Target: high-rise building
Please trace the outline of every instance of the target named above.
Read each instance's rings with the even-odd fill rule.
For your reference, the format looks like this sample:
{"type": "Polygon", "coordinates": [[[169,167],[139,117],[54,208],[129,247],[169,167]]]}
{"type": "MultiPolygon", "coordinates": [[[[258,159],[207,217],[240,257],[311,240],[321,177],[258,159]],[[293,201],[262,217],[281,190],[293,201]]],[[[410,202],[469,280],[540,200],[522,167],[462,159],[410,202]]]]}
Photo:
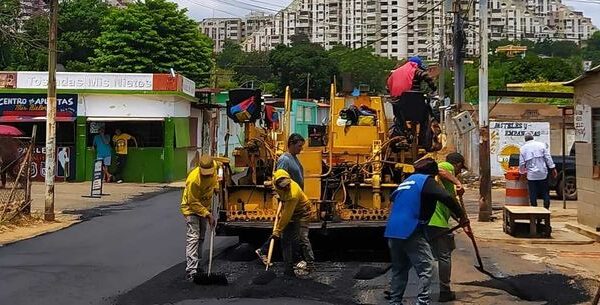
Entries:
{"type": "MultiPolygon", "coordinates": [[[[311,42],[320,44],[329,49],[338,43],[351,48],[372,47],[376,54],[392,58],[405,58],[412,55],[419,55],[427,59],[437,59],[444,44],[447,51],[451,48],[453,16],[442,3],[425,0],[294,0],[290,5],[273,16],[262,15],[262,27],[243,31],[241,35],[230,35],[225,24],[215,26],[220,29],[207,34],[217,42],[224,39],[230,39],[240,42],[246,51],[268,50],[279,44],[290,45],[292,36],[300,34],[306,35],[311,42]]],[[[491,40],[510,39],[522,39],[539,40],[543,39],[568,40],[578,43],[590,37],[598,29],[592,24],[591,19],[561,3],[560,0],[490,0],[488,17],[489,27],[488,32],[491,40]]],[[[472,56],[479,53],[478,1],[462,0],[465,11],[465,35],[467,39],[466,54],[472,56]]],[[[242,28],[250,18],[237,19],[242,28]]],[[[202,22],[210,23],[212,19],[208,19],[202,22]]],[[[216,42],[215,50],[220,51],[216,42]]]]}
{"type": "Polygon", "coordinates": [[[243,18],[208,18],[201,21],[199,25],[202,32],[213,40],[215,53],[221,51],[226,40],[230,40],[241,44],[246,38],[250,36],[255,32],[259,30],[267,35],[271,33],[265,32],[265,28],[271,26],[273,23],[273,16],[257,12],[253,12],[243,18]]]}
{"type": "Polygon", "coordinates": [[[47,9],[47,4],[43,1],[45,0],[21,0],[20,2],[20,6],[21,10],[20,13],[21,19],[27,19],[33,16],[44,13],[47,9]]]}

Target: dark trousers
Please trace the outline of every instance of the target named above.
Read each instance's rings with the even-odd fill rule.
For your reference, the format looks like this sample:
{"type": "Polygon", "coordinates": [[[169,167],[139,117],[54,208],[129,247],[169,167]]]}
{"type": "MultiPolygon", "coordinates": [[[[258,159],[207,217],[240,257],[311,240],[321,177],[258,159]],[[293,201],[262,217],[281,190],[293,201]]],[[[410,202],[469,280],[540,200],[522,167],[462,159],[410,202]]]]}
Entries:
{"type": "Polygon", "coordinates": [[[115,177],[116,181],[122,180],[122,176],[127,160],[127,155],[125,154],[116,154],[115,166],[115,170],[113,174],[115,177]]]}
{"type": "Polygon", "coordinates": [[[548,178],[542,180],[528,180],[528,189],[530,200],[531,206],[537,206],[537,198],[542,197],[543,199],[544,207],[549,210],[550,206],[550,198],[549,189],[548,178]]]}
{"type": "MultiPolygon", "coordinates": [[[[281,243],[282,254],[286,270],[293,272],[293,268],[296,262],[303,259],[310,267],[314,262],[314,256],[311,244],[308,236],[309,230],[308,223],[302,222],[290,222],[282,232],[281,243]]],[[[261,248],[262,254],[267,254],[269,246],[270,240],[266,241],[261,248]]]]}

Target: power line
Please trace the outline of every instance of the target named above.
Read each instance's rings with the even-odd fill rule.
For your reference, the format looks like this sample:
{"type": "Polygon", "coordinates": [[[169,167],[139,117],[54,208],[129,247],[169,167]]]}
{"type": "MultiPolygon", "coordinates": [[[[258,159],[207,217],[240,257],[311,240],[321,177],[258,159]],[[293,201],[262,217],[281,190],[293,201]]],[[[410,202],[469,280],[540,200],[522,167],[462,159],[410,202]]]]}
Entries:
{"type": "Polygon", "coordinates": [[[231,16],[242,18],[242,16],[231,13],[224,10],[223,10],[213,7],[191,0],[183,0],[185,1],[192,4],[202,7],[210,9],[221,12],[227,14],[231,16]]]}
{"type": "Polygon", "coordinates": [[[207,0],[214,3],[221,4],[225,4],[232,7],[237,8],[241,8],[252,11],[261,11],[269,13],[275,12],[279,12],[279,10],[262,6],[251,4],[249,4],[245,2],[237,0],[222,0],[218,1],[214,0],[207,0]]]}

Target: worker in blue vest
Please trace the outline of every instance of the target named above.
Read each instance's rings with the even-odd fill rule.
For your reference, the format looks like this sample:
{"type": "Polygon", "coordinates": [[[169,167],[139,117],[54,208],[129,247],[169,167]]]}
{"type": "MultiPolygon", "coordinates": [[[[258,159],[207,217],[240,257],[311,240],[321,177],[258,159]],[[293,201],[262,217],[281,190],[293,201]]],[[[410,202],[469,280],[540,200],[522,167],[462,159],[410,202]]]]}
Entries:
{"type": "Polygon", "coordinates": [[[419,279],[418,305],[430,305],[430,289],[433,259],[432,251],[425,232],[436,207],[438,201],[448,207],[452,213],[460,219],[460,223],[466,225],[469,221],[465,212],[455,198],[437,183],[434,178],[438,173],[438,166],[434,159],[428,158],[417,161],[414,165],[415,173],[402,182],[397,189],[391,195],[392,206],[385,232],[390,250],[392,269],[390,304],[395,305],[401,305],[408,280],[409,270],[414,267],[419,279]]]}

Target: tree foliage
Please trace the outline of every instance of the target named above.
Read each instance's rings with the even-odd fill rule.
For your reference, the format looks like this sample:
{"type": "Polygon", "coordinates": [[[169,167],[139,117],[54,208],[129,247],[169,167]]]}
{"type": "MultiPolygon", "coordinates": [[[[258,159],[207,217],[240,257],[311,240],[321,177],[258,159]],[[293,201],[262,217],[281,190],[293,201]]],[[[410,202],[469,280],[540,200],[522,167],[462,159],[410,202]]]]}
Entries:
{"type": "Polygon", "coordinates": [[[354,50],[344,46],[338,45],[333,48],[329,53],[331,60],[337,62],[340,74],[350,74],[355,85],[364,84],[368,84],[372,92],[384,93],[386,90],[386,80],[390,72],[396,64],[395,60],[390,59],[373,54],[374,50],[370,48],[365,48],[354,50]]]}
{"type": "Polygon", "coordinates": [[[202,34],[194,21],[187,17],[185,9],[178,9],[177,4],[163,0],[148,0],[144,2],[137,2],[129,5],[124,9],[115,9],[102,19],[102,30],[92,63],[96,70],[108,72],[165,72],[172,68],[200,84],[206,83],[212,66],[212,43],[209,38],[202,34]]]}
{"type": "Polygon", "coordinates": [[[289,85],[292,90],[293,97],[306,97],[306,93],[307,81],[309,81],[309,95],[314,98],[327,97],[329,93],[329,86],[332,81],[334,75],[338,74],[338,68],[336,62],[332,61],[323,47],[317,44],[309,43],[303,40],[296,39],[292,46],[279,45],[269,53],[269,61],[274,75],[278,77],[279,81],[278,94],[284,94],[285,86],[289,85]]]}

